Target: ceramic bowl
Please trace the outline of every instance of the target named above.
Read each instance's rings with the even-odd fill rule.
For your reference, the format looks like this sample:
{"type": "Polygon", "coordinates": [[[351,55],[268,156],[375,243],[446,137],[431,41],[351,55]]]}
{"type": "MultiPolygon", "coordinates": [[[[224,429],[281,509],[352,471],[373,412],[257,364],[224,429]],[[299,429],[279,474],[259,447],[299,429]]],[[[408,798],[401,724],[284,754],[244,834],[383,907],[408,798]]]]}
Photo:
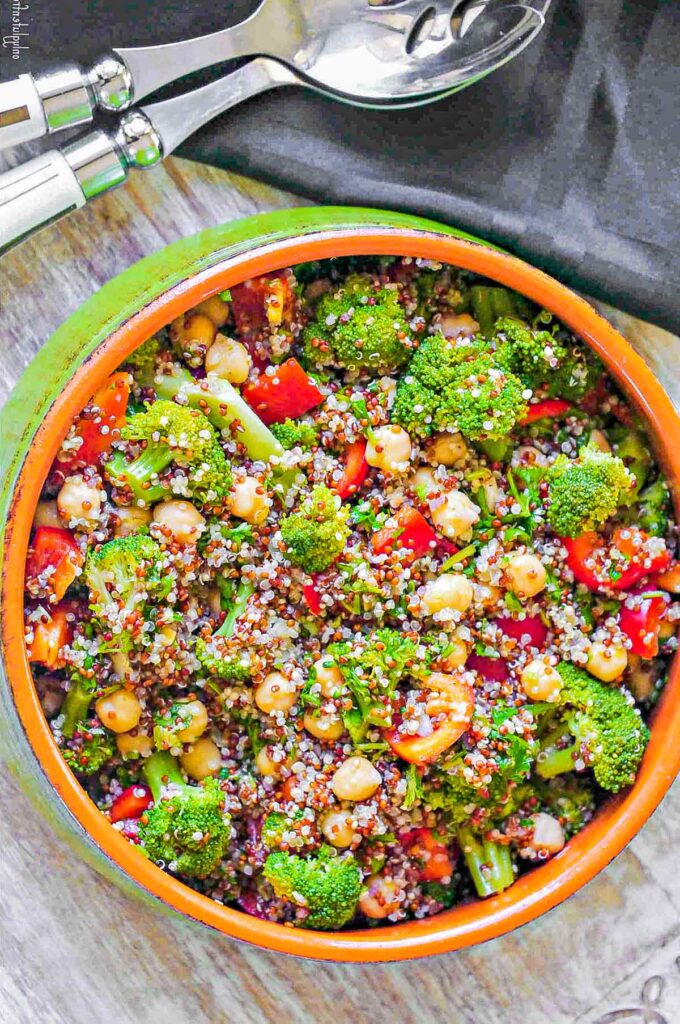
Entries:
{"type": "Polygon", "coordinates": [[[511,287],[549,309],[595,350],[647,423],[659,459],[674,490],[676,505],[680,486],[680,421],[661,385],[628,344],[585,300],[530,265],[445,226],[396,213],[338,208],[313,208],[263,215],[207,231],[173,245],[139,263],[104,287],[57,331],[25,373],[3,414],[0,513],[2,524],[2,677],[0,684],[2,747],[6,761],[41,809],[98,869],[134,893],[235,937],[277,951],[334,961],[381,961],[405,959],[462,948],[503,934],[539,916],[579,889],[625,847],[659,803],[680,767],[680,663],[677,657],[667,686],[653,716],[652,737],[637,780],[631,790],[608,802],[589,825],[549,862],[525,875],[500,896],[446,911],[435,917],[374,929],[326,933],[287,928],[214,903],[157,868],[104,819],[62,760],[38,702],[23,641],[23,591],[24,565],[34,508],[51,463],[73,418],[103,381],[142,340],[205,297],[254,276],[308,260],[351,254],[386,254],[430,258],[464,268],[511,287]]]}

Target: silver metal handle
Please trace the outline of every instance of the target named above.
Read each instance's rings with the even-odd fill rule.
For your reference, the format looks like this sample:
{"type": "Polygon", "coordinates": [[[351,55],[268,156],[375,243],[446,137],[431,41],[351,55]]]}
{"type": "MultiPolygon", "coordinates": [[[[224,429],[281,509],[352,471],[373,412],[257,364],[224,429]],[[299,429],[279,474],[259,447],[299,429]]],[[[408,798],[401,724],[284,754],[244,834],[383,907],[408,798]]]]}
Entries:
{"type": "Polygon", "coordinates": [[[14,80],[0,84],[0,150],[12,146],[90,122],[93,116],[96,102],[95,93],[86,76],[76,64],[66,64],[58,70],[37,76],[26,74],[14,80]]]}
{"type": "Polygon", "coordinates": [[[297,82],[297,77],[286,67],[271,59],[259,58],[219,80],[187,94],[126,112],[120,119],[114,135],[99,130],[89,132],[57,151],[45,154],[0,176],[0,254],[30,234],[82,205],[90,199],[123,183],[131,167],[146,168],[154,166],[197,129],[225,110],[268,89],[297,82]]]}
{"type": "Polygon", "coordinates": [[[132,96],[135,102],[179,78],[212,65],[236,58],[256,54],[264,49],[271,32],[276,32],[276,25],[267,13],[269,5],[263,3],[250,17],[235,26],[196,38],[171,43],[145,47],[125,48],[114,48],[113,53],[123,61],[130,75],[132,96]]]}

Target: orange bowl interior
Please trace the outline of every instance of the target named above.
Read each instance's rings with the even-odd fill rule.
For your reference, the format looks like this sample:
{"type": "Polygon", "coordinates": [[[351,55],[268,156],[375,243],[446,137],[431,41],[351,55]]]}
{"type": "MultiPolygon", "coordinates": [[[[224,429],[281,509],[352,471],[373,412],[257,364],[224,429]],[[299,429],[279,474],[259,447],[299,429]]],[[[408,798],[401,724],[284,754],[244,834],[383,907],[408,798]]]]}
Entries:
{"type": "Polygon", "coordinates": [[[470,242],[425,232],[361,230],[350,233],[320,232],[310,237],[290,240],[236,257],[201,272],[169,290],[122,325],[74,375],[45,418],[26,457],[15,492],[8,527],[7,557],[3,575],[3,634],[10,684],[25,734],[48,779],[74,817],[106,856],[150,893],[178,911],[234,937],[274,950],[322,959],[344,961],[396,960],[453,950],[496,937],[540,915],[579,889],[621,851],[652,813],[680,768],[680,662],[676,658],[663,696],[655,712],[651,739],[636,784],[630,791],[608,802],[596,818],[553,859],[520,878],[513,887],[496,897],[449,910],[431,918],[376,929],[330,933],[297,930],[261,920],[211,901],[151,864],[108,823],[67,768],[58,751],[36,695],[23,639],[23,578],[33,512],[48,470],[72,419],[97,388],[136,346],[165,324],[206,297],[251,277],[308,260],[351,254],[403,255],[435,259],[495,279],[550,309],[596,351],[649,426],[659,458],[677,500],[680,489],[680,418],[656,378],[623,338],[590,305],[547,275],[512,257],[470,242]]]}

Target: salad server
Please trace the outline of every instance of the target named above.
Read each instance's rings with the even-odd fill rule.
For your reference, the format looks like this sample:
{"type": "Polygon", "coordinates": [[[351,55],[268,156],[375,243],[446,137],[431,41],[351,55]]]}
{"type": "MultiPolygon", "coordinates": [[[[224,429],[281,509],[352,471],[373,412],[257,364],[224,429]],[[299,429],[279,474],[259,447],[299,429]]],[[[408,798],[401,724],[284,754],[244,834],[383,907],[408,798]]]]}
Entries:
{"type": "Polygon", "coordinates": [[[40,76],[23,75],[0,85],[0,149],[90,122],[98,109],[118,113],[181,76],[237,57],[264,55],[279,59],[318,88],[359,105],[374,106],[404,102],[464,87],[517,55],[541,29],[551,0],[399,0],[395,4],[364,0],[264,0],[249,18],[233,27],[193,39],[149,47],[115,48],[87,71],[72,63],[40,76]]]}

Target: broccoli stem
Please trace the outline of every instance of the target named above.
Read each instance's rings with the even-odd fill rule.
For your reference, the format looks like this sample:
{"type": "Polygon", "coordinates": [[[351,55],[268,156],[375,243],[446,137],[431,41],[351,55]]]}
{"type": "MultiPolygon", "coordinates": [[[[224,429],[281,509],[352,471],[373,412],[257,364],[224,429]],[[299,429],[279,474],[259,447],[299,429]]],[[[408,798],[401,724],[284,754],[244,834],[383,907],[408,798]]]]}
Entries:
{"type": "Polygon", "coordinates": [[[79,723],[87,719],[94,694],[93,691],[86,691],[78,683],[72,683],[71,687],[67,693],[62,709],[65,718],[62,727],[62,734],[68,738],[72,737],[79,723]]]}
{"type": "Polygon", "coordinates": [[[500,439],[496,440],[490,439],[484,439],[475,442],[477,448],[490,459],[494,462],[500,462],[504,461],[513,444],[507,439],[500,439]]]}
{"type": "Polygon", "coordinates": [[[483,898],[503,891],[514,883],[513,864],[509,847],[503,844],[491,842],[475,834],[470,828],[465,827],[458,830],[458,841],[467,867],[479,896],[483,898]]]}
{"type": "Polygon", "coordinates": [[[482,285],[474,285],[470,290],[470,297],[473,314],[475,319],[479,324],[482,333],[489,341],[493,336],[495,323],[501,317],[517,318],[520,314],[517,303],[515,294],[505,288],[482,285]]]}
{"type": "Polygon", "coordinates": [[[180,370],[172,373],[158,375],[153,384],[159,399],[173,400],[179,393],[191,407],[201,410],[218,430],[229,429],[234,422],[238,421],[237,439],[244,444],[251,458],[267,462],[273,456],[282,456],[284,448],[237,391],[228,381],[209,374],[207,388],[201,386],[188,371],[180,370]]]}
{"type": "Polygon", "coordinates": [[[115,452],[107,465],[108,476],[117,484],[125,484],[130,490],[134,498],[149,504],[169,494],[168,488],[157,483],[150,485],[150,481],[155,474],[159,474],[173,461],[173,453],[167,446],[148,445],[133,462],[127,462],[121,452],[115,452]]]}
{"type": "Polygon", "coordinates": [[[159,804],[163,789],[169,782],[186,788],[177,760],[167,751],[161,751],[153,754],[144,760],[143,775],[151,791],[155,806],[159,804]]]}
{"type": "Polygon", "coordinates": [[[226,616],[224,621],[214,635],[227,637],[231,636],[234,630],[236,622],[245,609],[248,601],[255,589],[254,585],[249,581],[243,579],[240,583],[232,604],[226,616]]]}
{"type": "Polygon", "coordinates": [[[547,779],[569,772],[574,771],[575,754],[577,753],[577,746],[570,731],[563,726],[549,733],[543,742],[541,751],[536,761],[536,773],[541,777],[547,779]]]}

